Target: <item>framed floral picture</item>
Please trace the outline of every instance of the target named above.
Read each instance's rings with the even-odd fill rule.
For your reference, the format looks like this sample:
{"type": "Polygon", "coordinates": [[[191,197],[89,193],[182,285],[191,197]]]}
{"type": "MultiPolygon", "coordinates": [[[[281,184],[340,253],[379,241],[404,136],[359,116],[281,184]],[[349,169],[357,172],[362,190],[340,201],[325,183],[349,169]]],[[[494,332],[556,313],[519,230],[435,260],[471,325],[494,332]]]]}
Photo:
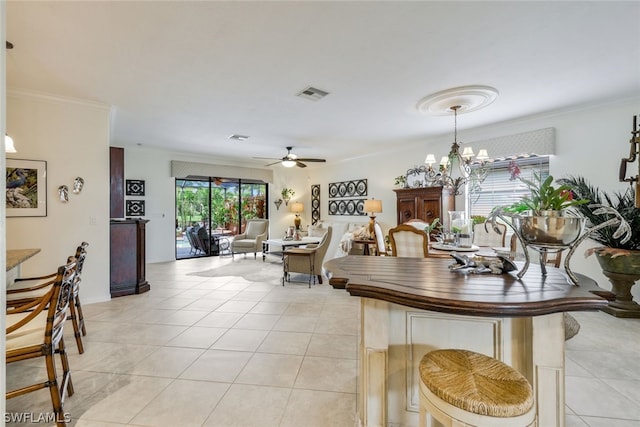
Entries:
{"type": "Polygon", "coordinates": [[[47,215],[47,188],[46,161],[13,159],[6,159],[6,217],[35,217],[47,215]]]}

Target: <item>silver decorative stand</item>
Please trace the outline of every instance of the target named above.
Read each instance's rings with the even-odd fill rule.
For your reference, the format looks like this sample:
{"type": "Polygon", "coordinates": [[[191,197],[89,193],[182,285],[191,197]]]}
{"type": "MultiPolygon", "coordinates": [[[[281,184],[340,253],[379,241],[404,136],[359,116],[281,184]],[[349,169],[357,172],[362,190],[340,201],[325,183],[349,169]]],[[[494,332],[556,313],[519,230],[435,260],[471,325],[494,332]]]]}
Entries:
{"type": "Polygon", "coordinates": [[[499,208],[495,209],[487,219],[496,231],[500,232],[495,223],[498,218],[513,229],[524,250],[525,262],[521,270],[516,274],[520,280],[526,273],[530,264],[529,248],[535,250],[541,254],[540,261],[542,276],[547,275],[543,254],[561,252],[566,249],[570,249],[564,261],[564,268],[572,283],[577,286],[579,281],[570,268],[570,260],[578,246],[592,233],[603,228],[618,226],[613,237],[622,237],[621,243],[628,241],[631,236],[631,230],[629,225],[621,215],[613,208],[593,203],[590,207],[594,215],[610,215],[610,219],[594,227],[583,229],[585,218],[573,215],[563,216],[539,216],[535,217],[510,214],[499,208]]]}

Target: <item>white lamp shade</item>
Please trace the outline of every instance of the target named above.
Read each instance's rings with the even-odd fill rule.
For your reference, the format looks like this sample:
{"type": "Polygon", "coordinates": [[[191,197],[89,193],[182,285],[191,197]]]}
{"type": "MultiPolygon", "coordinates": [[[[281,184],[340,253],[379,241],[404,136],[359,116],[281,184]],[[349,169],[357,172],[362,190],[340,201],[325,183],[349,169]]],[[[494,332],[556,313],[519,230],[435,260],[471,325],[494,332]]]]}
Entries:
{"type": "Polygon", "coordinates": [[[449,162],[449,157],[447,156],[442,156],[440,163],[440,165],[445,166],[447,166],[449,162]]]}
{"type": "Polygon", "coordinates": [[[382,204],[381,200],[378,200],[373,199],[369,200],[365,200],[363,209],[365,212],[376,213],[381,213],[382,211],[382,204]]]}
{"type": "Polygon", "coordinates": [[[462,155],[463,158],[468,159],[469,159],[474,156],[474,153],[472,147],[466,146],[468,147],[464,147],[462,155]]]}
{"type": "Polygon", "coordinates": [[[290,160],[283,160],[282,163],[283,166],[289,168],[294,167],[296,165],[296,161],[290,160]]]}
{"type": "Polygon", "coordinates": [[[14,143],[12,138],[6,134],[5,137],[5,152],[8,153],[15,153],[17,152],[14,146],[14,143]]]}
{"type": "Polygon", "coordinates": [[[489,159],[488,153],[486,149],[480,149],[478,154],[476,158],[477,160],[481,160],[481,161],[489,159]]]}
{"type": "Polygon", "coordinates": [[[303,203],[299,202],[293,202],[290,208],[291,212],[298,214],[304,211],[304,207],[303,203]]]}
{"type": "Polygon", "coordinates": [[[429,165],[430,166],[436,162],[435,155],[433,154],[428,154],[425,159],[424,163],[429,165]]]}

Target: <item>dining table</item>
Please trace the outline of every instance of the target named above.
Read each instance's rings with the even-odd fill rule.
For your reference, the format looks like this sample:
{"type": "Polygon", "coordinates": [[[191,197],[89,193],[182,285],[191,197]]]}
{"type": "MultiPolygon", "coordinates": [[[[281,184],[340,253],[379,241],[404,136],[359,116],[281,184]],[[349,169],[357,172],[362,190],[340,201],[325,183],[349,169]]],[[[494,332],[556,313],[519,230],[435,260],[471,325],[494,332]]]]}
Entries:
{"type": "Polygon", "coordinates": [[[39,248],[30,248],[26,249],[6,249],[6,286],[9,287],[20,275],[21,264],[29,259],[41,251],[39,248]]]}
{"type": "Polygon", "coordinates": [[[424,354],[435,349],[448,348],[461,348],[482,353],[507,363],[523,374],[533,387],[537,412],[537,425],[541,427],[565,426],[564,353],[564,312],[599,310],[607,305],[607,300],[601,297],[602,290],[592,278],[577,273],[579,283],[574,286],[562,269],[551,268],[544,277],[540,268],[532,265],[520,280],[513,272],[500,274],[479,274],[470,269],[451,269],[454,259],[443,257],[408,258],[351,255],[330,260],[324,264],[331,285],[359,298],[361,307],[360,356],[358,380],[358,423],[363,426],[418,425],[419,399],[419,363],[424,354]]]}

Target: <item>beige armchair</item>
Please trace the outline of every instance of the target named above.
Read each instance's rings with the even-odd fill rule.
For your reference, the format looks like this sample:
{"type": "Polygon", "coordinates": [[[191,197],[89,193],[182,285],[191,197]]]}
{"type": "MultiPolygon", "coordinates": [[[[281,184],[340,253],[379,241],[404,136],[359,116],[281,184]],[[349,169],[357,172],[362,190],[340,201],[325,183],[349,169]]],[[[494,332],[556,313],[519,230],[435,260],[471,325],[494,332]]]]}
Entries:
{"type": "Polygon", "coordinates": [[[289,273],[301,273],[309,275],[309,285],[311,285],[312,276],[315,283],[315,277],[317,276],[318,282],[322,285],[322,267],[327,249],[331,240],[332,232],[332,227],[329,226],[321,240],[317,245],[312,244],[308,245],[304,248],[296,248],[285,250],[283,256],[284,270],[283,283],[289,280],[289,273]]]}
{"type": "Polygon", "coordinates": [[[231,244],[231,250],[232,258],[235,253],[244,253],[246,257],[246,252],[253,252],[256,259],[257,255],[257,251],[262,251],[262,242],[268,238],[268,232],[269,220],[265,219],[252,219],[247,221],[245,232],[235,236],[231,244]]]}

